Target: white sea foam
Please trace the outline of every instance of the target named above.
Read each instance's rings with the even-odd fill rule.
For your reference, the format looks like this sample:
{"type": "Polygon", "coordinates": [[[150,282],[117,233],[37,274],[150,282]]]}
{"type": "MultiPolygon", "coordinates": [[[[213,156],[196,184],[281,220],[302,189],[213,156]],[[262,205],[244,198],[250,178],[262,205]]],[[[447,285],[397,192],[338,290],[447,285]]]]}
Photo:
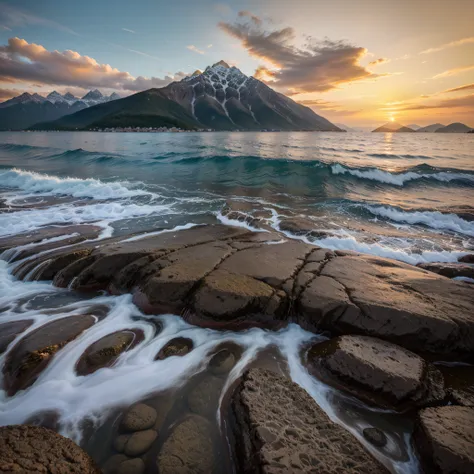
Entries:
{"type": "Polygon", "coordinates": [[[161,234],[174,232],[182,230],[190,229],[199,225],[200,224],[189,223],[188,224],[175,226],[174,228],[168,229],[164,229],[159,231],[143,233],[126,239],[121,242],[129,242],[136,241],[151,237],[156,236],[161,234]]]}
{"type": "Polygon", "coordinates": [[[402,186],[407,182],[422,179],[431,179],[443,182],[448,182],[456,180],[462,180],[474,183],[474,175],[462,173],[441,172],[429,173],[419,173],[411,171],[397,174],[378,169],[369,169],[363,170],[347,168],[339,164],[331,165],[331,170],[334,175],[347,174],[360,178],[398,186],[402,186]]]}
{"type": "Polygon", "coordinates": [[[99,180],[91,178],[87,179],[71,178],[67,177],[63,178],[14,168],[14,169],[0,173],[0,187],[13,188],[17,188],[30,193],[37,193],[53,195],[68,195],[79,198],[110,199],[115,199],[154,194],[140,189],[133,189],[130,183],[118,182],[103,182],[99,180]]]}
{"type": "Polygon", "coordinates": [[[0,214],[0,235],[10,235],[29,231],[46,225],[55,224],[77,224],[104,221],[110,222],[129,218],[154,215],[164,215],[172,213],[171,206],[167,205],[138,205],[133,203],[118,201],[113,202],[97,203],[80,206],[69,205],[71,204],[53,206],[45,209],[31,209],[8,213],[0,214]]]}
{"type": "Polygon", "coordinates": [[[409,224],[422,224],[437,230],[446,230],[470,236],[474,236],[474,221],[470,222],[463,219],[455,214],[446,214],[436,211],[403,211],[395,208],[384,206],[363,206],[374,215],[387,218],[393,221],[402,222],[409,224]]]}

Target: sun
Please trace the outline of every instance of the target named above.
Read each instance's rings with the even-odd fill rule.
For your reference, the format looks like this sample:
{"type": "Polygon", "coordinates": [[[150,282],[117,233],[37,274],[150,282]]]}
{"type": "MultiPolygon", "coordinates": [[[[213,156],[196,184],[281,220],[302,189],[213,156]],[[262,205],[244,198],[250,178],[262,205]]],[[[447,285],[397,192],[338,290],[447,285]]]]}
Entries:
{"type": "Polygon", "coordinates": [[[391,117],[390,120],[392,122],[394,122],[395,118],[394,120],[394,117],[391,117]]]}

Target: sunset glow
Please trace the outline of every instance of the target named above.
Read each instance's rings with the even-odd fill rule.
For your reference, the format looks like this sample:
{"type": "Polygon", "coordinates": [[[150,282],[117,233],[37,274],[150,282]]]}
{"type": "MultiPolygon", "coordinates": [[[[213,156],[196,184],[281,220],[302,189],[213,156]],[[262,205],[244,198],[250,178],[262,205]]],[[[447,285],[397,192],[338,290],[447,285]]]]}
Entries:
{"type": "Polygon", "coordinates": [[[289,4],[269,1],[216,3],[202,6],[195,2],[173,2],[164,6],[142,1],[131,3],[121,0],[114,5],[114,14],[110,16],[108,5],[87,0],[80,3],[68,3],[67,8],[58,8],[59,0],[49,0],[36,4],[24,0],[3,2],[0,14],[0,99],[5,100],[26,91],[44,94],[54,90],[81,95],[96,87],[108,94],[116,92],[123,96],[153,87],[160,87],[222,59],[239,68],[247,75],[254,75],[276,89],[333,121],[368,127],[387,120],[387,109],[391,112],[388,120],[403,122],[416,122],[422,125],[434,122],[474,122],[474,38],[472,28],[474,1],[462,0],[436,4],[423,0],[396,5],[392,2],[368,0],[356,5],[348,0],[322,5],[318,2],[298,0],[289,4]],[[184,7],[186,15],[179,14],[184,7]]]}

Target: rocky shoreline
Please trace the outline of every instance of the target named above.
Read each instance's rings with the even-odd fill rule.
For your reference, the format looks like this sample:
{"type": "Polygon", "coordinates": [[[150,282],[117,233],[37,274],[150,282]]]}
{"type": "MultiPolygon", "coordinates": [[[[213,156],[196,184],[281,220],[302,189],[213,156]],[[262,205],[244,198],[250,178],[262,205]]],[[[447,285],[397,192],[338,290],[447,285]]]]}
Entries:
{"type": "MultiPolygon", "coordinates": [[[[399,413],[413,421],[413,443],[425,473],[474,473],[474,285],[445,277],[453,272],[413,266],[396,261],[347,251],[334,251],[287,239],[277,232],[251,232],[244,228],[207,224],[180,231],[159,230],[150,234],[95,240],[101,229],[92,225],[45,228],[32,234],[0,239],[3,258],[18,262],[13,271],[17,278],[29,281],[52,280],[55,286],[83,293],[107,292],[116,295],[131,293],[135,304],[146,314],[176,314],[197,327],[237,331],[253,328],[277,330],[294,323],[315,334],[325,333],[330,339],[301,348],[301,359],[312,377],[370,407],[399,413]],[[42,241],[66,235],[65,240],[42,241]]],[[[188,412],[174,418],[171,424],[163,425],[171,402],[142,401],[121,411],[108,426],[110,457],[99,466],[107,473],[144,473],[153,468],[162,473],[214,473],[221,452],[229,445],[234,472],[252,473],[321,472],[367,473],[390,472],[379,454],[384,451],[387,440],[382,430],[368,427],[358,437],[330,419],[305,390],[274,368],[246,367],[243,375],[228,386],[225,379],[241,357],[238,347],[226,347],[211,354],[206,371],[192,383],[186,402],[188,412]]],[[[32,386],[60,350],[107,316],[99,307],[94,313],[56,319],[15,339],[32,324],[28,319],[0,324],[0,353],[5,352],[2,387],[10,397],[32,386]]],[[[76,364],[76,374],[85,376],[112,365],[124,353],[133,349],[143,340],[143,330],[132,326],[104,336],[88,347],[76,364]]],[[[184,356],[194,350],[192,339],[181,338],[171,341],[155,355],[155,360],[184,356]]],[[[0,435],[0,453],[6,453],[16,432],[2,428],[0,435]]],[[[13,450],[5,462],[0,458],[0,472],[14,471],[12,459],[23,450],[13,450]]]]}

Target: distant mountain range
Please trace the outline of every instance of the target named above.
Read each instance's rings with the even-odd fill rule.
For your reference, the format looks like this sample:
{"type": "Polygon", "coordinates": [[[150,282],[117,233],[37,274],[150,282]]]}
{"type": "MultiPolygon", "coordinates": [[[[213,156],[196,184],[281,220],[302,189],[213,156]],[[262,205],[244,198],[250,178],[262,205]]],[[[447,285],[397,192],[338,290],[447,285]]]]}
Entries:
{"type": "Polygon", "coordinates": [[[453,123],[447,126],[442,124],[438,123],[423,127],[413,124],[409,126],[404,126],[396,122],[388,122],[382,126],[375,129],[373,132],[408,133],[414,133],[412,132],[421,133],[467,133],[473,130],[466,125],[461,123],[453,123]]]}
{"type": "Polygon", "coordinates": [[[150,89],[119,100],[110,101],[62,117],[57,120],[35,124],[34,129],[58,129],[63,130],[90,129],[116,127],[179,127],[183,129],[244,130],[299,130],[338,131],[342,130],[310,109],[275,91],[257,79],[245,75],[238,69],[221,61],[207,68],[204,72],[198,71],[178,82],[174,82],[165,87],[150,89]]]}
{"type": "Polygon", "coordinates": [[[78,98],[70,93],[62,95],[55,90],[44,97],[36,93],[30,94],[26,92],[18,96],[8,100],[0,104],[0,130],[20,130],[28,128],[39,122],[55,120],[65,115],[71,114],[86,108],[121,98],[118,94],[114,93],[109,96],[104,96],[98,89],[87,92],[82,98],[78,98]]]}

